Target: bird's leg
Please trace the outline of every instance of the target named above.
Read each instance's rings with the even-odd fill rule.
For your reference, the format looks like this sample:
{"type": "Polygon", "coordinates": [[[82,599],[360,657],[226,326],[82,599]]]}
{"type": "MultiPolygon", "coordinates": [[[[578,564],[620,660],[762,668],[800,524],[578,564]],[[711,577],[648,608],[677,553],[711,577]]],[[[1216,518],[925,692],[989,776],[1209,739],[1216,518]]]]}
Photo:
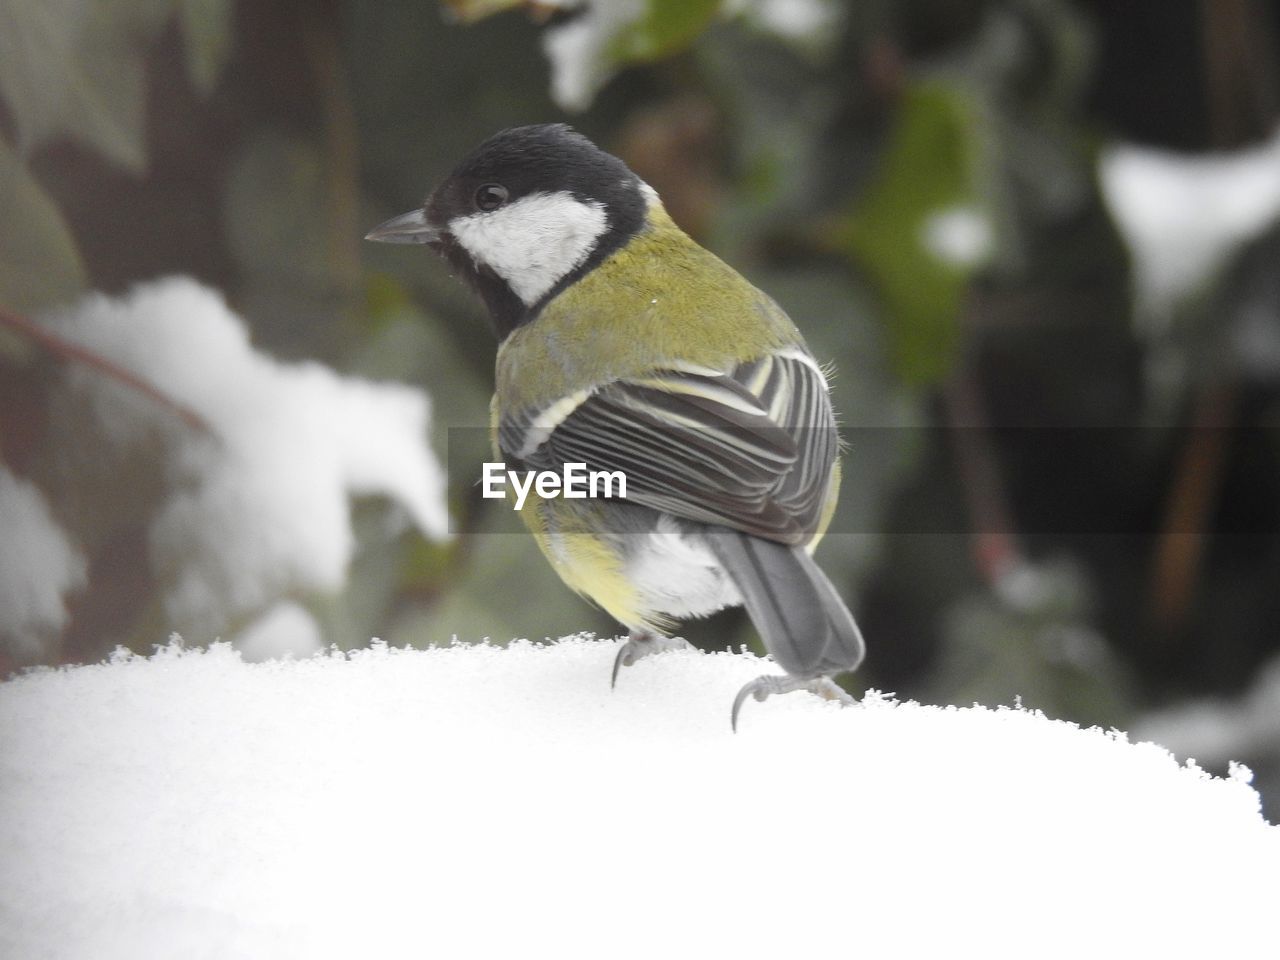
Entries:
{"type": "Polygon", "coordinates": [[[807,679],[789,676],[766,675],[758,678],[744,685],[734,699],[731,714],[731,727],[736,733],[736,724],[741,707],[749,696],[761,703],[771,695],[805,690],[825,699],[834,700],[844,705],[851,705],[857,702],[853,698],[829,677],[823,676],[807,679]]]}
{"type": "Polygon", "coordinates": [[[647,630],[632,630],[626,642],[620,647],[614,662],[611,678],[611,687],[615,686],[620,667],[633,665],[637,661],[653,654],[666,651],[691,648],[689,642],[680,637],[666,637],[647,630]]]}

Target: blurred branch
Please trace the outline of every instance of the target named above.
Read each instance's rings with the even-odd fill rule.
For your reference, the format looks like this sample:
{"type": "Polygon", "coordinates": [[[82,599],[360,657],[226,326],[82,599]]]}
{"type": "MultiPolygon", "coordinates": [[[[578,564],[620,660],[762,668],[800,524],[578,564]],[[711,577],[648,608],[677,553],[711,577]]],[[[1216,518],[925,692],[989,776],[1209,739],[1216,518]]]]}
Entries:
{"type": "Polygon", "coordinates": [[[99,354],[49,331],[27,318],[0,308],[0,323],[41,346],[56,357],[81,363],[151,399],[180,418],[189,426],[202,432],[212,434],[212,429],[206,420],[189,407],[169,396],[131,372],[99,354]]]}
{"type": "Polygon", "coordinates": [[[1186,620],[1191,609],[1206,547],[1212,512],[1218,501],[1226,451],[1227,428],[1233,418],[1235,391],[1230,385],[1201,389],[1194,399],[1193,417],[1165,508],[1162,529],[1156,547],[1149,602],[1150,619],[1162,638],[1176,635],[1186,620]]]}
{"type": "Polygon", "coordinates": [[[1268,133],[1277,113],[1277,72],[1272,40],[1274,31],[1266,5],[1255,0],[1201,0],[1201,20],[1210,129],[1214,148],[1225,149],[1255,140],[1268,133]]]}
{"type": "Polygon", "coordinates": [[[342,54],[338,26],[343,21],[334,2],[306,6],[302,28],[304,45],[325,120],[325,163],[328,234],[326,243],[330,273],[334,286],[349,302],[360,288],[360,243],[364,232],[359,224],[359,144],[357,121],[342,54]]]}
{"type": "MultiPolygon", "coordinates": [[[[1161,532],[1156,544],[1150,585],[1148,616],[1160,639],[1177,637],[1189,617],[1197,591],[1214,508],[1219,502],[1228,428],[1234,418],[1237,370],[1225,370],[1209,382],[1193,386],[1191,420],[1164,511],[1161,532]]],[[[1275,121],[1278,107],[1276,61],[1272,52],[1274,29],[1264,5],[1252,0],[1201,0],[1201,24],[1204,53],[1206,93],[1213,146],[1218,150],[1233,147],[1265,135],[1275,121]]]]}
{"type": "Polygon", "coordinates": [[[969,514],[974,562],[987,584],[996,590],[1004,576],[1024,563],[991,437],[990,425],[985,406],[970,368],[962,357],[943,387],[943,400],[948,428],[961,479],[969,514]]]}
{"type": "Polygon", "coordinates": [[[543,22],[562,8],[560,4],[530,0],[441,0],[446,15],[464,24],[473,23],[497,13],[516,8],[523,8],[530,18],[537,22],[543,22]]]}

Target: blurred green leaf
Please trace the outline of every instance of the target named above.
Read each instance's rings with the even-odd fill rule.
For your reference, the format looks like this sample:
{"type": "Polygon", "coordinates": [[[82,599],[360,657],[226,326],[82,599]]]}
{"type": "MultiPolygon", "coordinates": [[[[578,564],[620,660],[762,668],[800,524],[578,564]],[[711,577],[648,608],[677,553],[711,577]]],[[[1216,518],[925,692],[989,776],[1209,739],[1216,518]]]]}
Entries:
{"type": "MultiPolygon", "coordinates": [[[[431,396],[434,448],[444,455],[450,427],[469,427],[486,432],[492,379],[488,374],[482,379],[474,366],[468,363],[439,317],[418,307],[404,286],[387,273],[377,273],[370,276],[366,288],[366,310],[370,323],[357,352],[349,359],[348,366],[354,372],[370,378],[395,380],[420,386],[431,396]]],[[[483,444],[475,451],[485,456],[489,451],[486,437],[481,436],[483,444]]]]}
{"type": "Polygon", "coordinates": [[[374,272],[368,278],[365,291],[366,311],[375,326],[381,328],[403,313],[414,310],[413,300],[408,290],[394,277],[384,272],[374,272]]]}
{"type": "MultiPolygon", "coordinates": [[[[518,637],[539,640],[590,631],[606,637],[626,632],[613,619],[563,585],[514,511],[500,503],[486,513],[482,530],[469,536],[458,551],[460,564],[450,588],[429,608],[406,609],[386,636],[391,643],[424,646],[448,644],[454,635],[462,642],[476,642],[487,637],[501,644],[518,637]]],[[[602,657],[601,683],[607,683],[608,654],[602,657]]]]}
{"type": "Polygon", "coordinates": [[[85,144],[132,172],[141,172],[146,167],[144,59],[148,46],[172,14],[174,0],[39,0],[0,0],[0,90],[15,121],[20,151],[26,153],[49,141],[64,137],[85,144]]]}
{"type": "Polygon", "coordinates": [[[86,272],[71,232],[57,207],[17,156],[0,139],[0,304],[15,311],[30,313],[70,299],[80,293],[86,285],[86,272]]]}
{"type": "MultiPolygon", "coordinates": [[[[317,319],[334,317],[336,305],[348,303],[354,292],[347,285],[347,277],[335,267],[332,204],[335,184],[328,172],[321,144],[276,127],[262,126],[251,131],[239,145],[221,201],[227,247],[241,275],[238,303],[245,315],[254,318],[256,336],[272,350],[297,350],[320,355],[338,348],[349,331],[317,319]]],[[[349,231],[352,246],[357,242],[358,226],[349,231]]]]}
{"type": "Polygon", "coordinates": [[[1070,562],[1056,561],[1016,571],[1001,590],[1002,597],[987,593],[970,595],[951,606],[945,618],[943,641],[929,696],[939,702],[998,704],[1020,700],[1024,706],[1087,724],[1124,727],[1131,718],[1132,709],[1125,670],[1091,622],[1089,590],[1083,572],[1070,562]]]}
{"type": "Polygon", "coordinates": [[[608,46],[607,56],[618,64],[648,61],[676,52],[689,44],[706,28],[721,6],[720,0],[647,0],[642,14],[639,18],[623,24],[608,46]]]}
{"type": "MultiPolygon", "coordinates": [[[[466,28],[445,22],[424,30],[422,8],[413,3],[358,5],[343,9],[343,60],[356,66],[350,76],[353,109],[359,120],[362,169],[379,205],[369,211],[371,223],[419,204],[427,194],[473,146],[502,127],[554,114],[547,92],[547,68],[536,50],[538,29],[522,17],[498,17],[466,28]],[[377,69],[357,69],[375,63],[377,69]]],[[[387,264],[411,264],[415,275],[422,273],[422,251],[413,257],[382,244],[366,244],[365,257],[381,269],[387,264]]]]}
{"type": "Polygon", "coordinates": [[[887,309],[894,362],[900,375],[910,384],[934,383],[948,373],[958,337],[958,320],[969,279],[984,258],[983,248],[990,240],[980,235],[987,220],[977,179],[981,157],[973,106],[964,92],[938,82],[925,82],[909,88],[876,176],[845,223],[837,230],[838,242],[875,283],[887,309]]]}
{"type": "Polygon", "coordinates": [[[449,14],[462,23],[472,23],[503,11],[520,7],[531,6],[528,0],[440,0],[449,14]]]}
{"type": "Polygon", "coordinates": [[[211,94],[231,52],[233,20],[233,9],[229,0],[179,0],[179,16],[185,44],[187,75],[196,89],[203,97],[211,94]]]}
{"type": "MultiPolygon", "coordinates": [[[[349,567],[344,588],[333,593],[314,593],[305,597],[306,604],[321,626],[322,635],[343,650],[365,646],[371,637],[380,636],[398,601],[406,558],[424,543],[418,532],[404,532],[396,521],[400,516],[399,511],[382,498],[364,498],[353,504],[352,525],[358,548],[349,567]]],[[[446,551],[449,545],[431,545],[446,551]]]]}
{"type": "MultiPolygon", "coordinates": [[[[645,0],[641,6],[632,5],[638,17],[613,0],[595,0],[595,6],[611,5],[620,12],[607,18],[623,27],[613,36],[614,46],[609,55],[618,63],[652,59],[681,48],[697,36],[721,6],[721,0],[645,0]]],[[[445,9],[461,23],[472,23],[504,11],[522,8],[534,13],[549,13],[566,5],[554,2],[540,3],[535,0],[442,0],[445,9]]],[[[589,0],[584,6],[593,6],[589,0]]]]}
{"type": "Polygon", "coordinates": [[[250,276],[271,275],[289,285],[322,290],[327,287],[328,265],[325,241],[327,226],[324,208],[318,200],[328,194],[321,154],[314,144],[288,136],[273,129],[264,129],[246,140],[234,164],[223,204],[229,244],[236,261],[250,276]]]}

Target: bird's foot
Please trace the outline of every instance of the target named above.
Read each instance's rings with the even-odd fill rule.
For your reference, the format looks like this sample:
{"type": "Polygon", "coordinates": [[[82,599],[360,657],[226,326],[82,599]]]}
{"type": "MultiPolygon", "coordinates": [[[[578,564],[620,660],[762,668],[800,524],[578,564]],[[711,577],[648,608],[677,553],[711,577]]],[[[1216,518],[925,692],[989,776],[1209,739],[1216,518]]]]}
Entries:
{"type": "Polygon", "coordinates": [[[758,678],[744,685],[734,699],[731,714],[731,726],[735,733],[740,708],[749,696],[761,703],[772,695],[805,690],[825,699],[836,701],[844,705],[853,705],[856,701],[829,677],[823,676],[810,679],[805,679],[789,676],[766,675],[758,678]]]}
{"type": "Polygon", "coordinates": [[[615,686],[620,667],[629,666],[646,657],[658,653],[673,650],[689,649],[691,645],[685,639],[678,637],[668,637],[645,631],[636,631],[631,633],[626,642],[620,647],[614,662],[611,678],[611,687],[615,686]]]}

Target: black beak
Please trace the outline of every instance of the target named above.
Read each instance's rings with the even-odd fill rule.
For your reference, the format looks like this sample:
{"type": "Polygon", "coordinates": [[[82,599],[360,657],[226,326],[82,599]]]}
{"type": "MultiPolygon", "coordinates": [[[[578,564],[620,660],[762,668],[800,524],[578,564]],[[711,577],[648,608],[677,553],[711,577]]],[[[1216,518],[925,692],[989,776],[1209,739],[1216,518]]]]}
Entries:
{"type": "Polygon", "coordinates": [[[427,221],[425,209],[418,209],[385,221],[366,234],[365,239],[373,241],[404,244],[432,244],[442,239],[442,231],[427,221]]]}

